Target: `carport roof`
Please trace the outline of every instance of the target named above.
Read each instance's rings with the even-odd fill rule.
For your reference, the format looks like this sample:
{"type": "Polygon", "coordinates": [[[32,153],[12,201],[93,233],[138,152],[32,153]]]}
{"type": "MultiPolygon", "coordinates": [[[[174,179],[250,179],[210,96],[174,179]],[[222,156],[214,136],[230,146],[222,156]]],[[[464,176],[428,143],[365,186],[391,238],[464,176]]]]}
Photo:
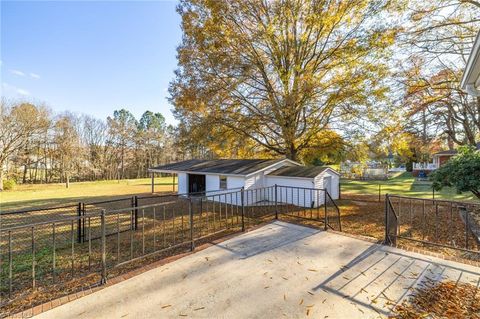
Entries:
{"type": "Polygon", "coordinates": [[[321,173],[330,168],[329,167],[311,166],[313,167],[297,166],[291,166],[287,167],[283,167],[276,170],[266,175],[273,176],[298,177],[313,178],[317,176],[321,173]]]}
{"type": "Polygon", "coordinates": [[[187,172],[210,173],[223,174],[246,175],[259,171],[286,159],[228,159],[206,160],[191,159],[193,160],[188,160],[150,168],[151,171],[172,172],[187,172]]]}

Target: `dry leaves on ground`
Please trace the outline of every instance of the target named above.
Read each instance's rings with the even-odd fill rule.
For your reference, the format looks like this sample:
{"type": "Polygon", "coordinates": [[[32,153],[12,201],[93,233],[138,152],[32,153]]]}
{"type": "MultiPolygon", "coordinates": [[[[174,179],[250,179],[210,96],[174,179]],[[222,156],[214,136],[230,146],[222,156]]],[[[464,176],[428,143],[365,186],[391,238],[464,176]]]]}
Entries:
{"type": "Polygon", "coordinates": [[[480,318],[480,292],[479,288],[473,285],[465,283],[459,283],[451,281],[433,283],[417,289],[413,295],[395,308],[390,318],[404,319],[425,318],[452,318],[457,319],[470,318],[480,318]]]}

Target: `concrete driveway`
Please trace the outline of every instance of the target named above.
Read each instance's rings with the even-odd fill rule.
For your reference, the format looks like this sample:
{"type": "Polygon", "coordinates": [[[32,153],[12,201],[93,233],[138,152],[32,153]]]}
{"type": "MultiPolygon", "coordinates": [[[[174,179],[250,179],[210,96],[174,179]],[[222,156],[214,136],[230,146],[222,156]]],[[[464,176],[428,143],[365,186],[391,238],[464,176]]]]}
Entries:
{"type": "Polygon", "coordinates": [[[276,222],[152,270],[41,314],[35,318],[173,318],[183,317],[204,318],[374,318],[387,316],[390,309],[406,297],[410,290],[424,281],[449,279],[478,285],[480,278],[479,268],[378,245],[329,232],[325,232],[283,222],[276,222]]]}

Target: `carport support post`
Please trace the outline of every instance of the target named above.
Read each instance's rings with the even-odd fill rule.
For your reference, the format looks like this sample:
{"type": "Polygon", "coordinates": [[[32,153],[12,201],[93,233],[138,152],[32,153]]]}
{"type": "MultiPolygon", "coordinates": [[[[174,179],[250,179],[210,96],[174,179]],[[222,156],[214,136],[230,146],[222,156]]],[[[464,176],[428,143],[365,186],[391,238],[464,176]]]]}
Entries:
{"type": "Polygon", "coordinates": [[[277,184],[275,184],[275,188],[274,186],[275,192],[274,196],[275,206],[275,219],[278,219],[278,213],[277,198],[277,184]]]}
{"type": "Polygon", "coordinates": [[[244,215],[244,187],[242,187],[241,190],[241,216],[242,228],[242,232],[246,231],[245,230],[244,215]]]}
{"type": "Polygon", "coordinates": [[[102,257],[101,255],[102,261],[102,273],[101,284],[106,284],[107,280],[107,273],[106,268],[107,270],[106,263],[106,235],[105,214],[105,210],[104,208],[101,212],[101,243],[102,257]]]}
{"type": "Polygon", "coordinates": [[[193,251],[194,251],[195,247],[194,242],[194,236],[193,238],[194,233],[193,229],[194,225],[193,215],[192,206],[192,200],[190,196],[189,199],[189,212],[190,230],[190,250],[193,251]]]}

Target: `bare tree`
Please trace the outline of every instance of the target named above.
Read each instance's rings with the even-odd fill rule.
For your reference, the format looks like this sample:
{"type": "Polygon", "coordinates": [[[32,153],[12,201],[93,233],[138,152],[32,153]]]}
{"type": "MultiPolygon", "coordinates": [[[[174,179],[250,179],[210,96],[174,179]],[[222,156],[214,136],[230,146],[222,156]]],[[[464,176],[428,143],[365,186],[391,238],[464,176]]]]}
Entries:
{"type": "Polygon", "coordinates": [[[55,134],[54,140],[56,147],[56,152],[59,163],[60,176],[65,182],[66,188],[69,188],[70,179],[73,169],[80,159],[79,144],[79,136],[74,123],[78,122],[75,116],[69,113],[61,114],[54,125],[55,134]]]}
{"type": "Polygon", "coordinates": [[[3,172],[9,158],[14,154],[23,150],[32,136],[43,131],[49,124],[46,108],[37,107],[29,103],[14,103],[10,105],[3,99],[0,105],[0,190],[3,190],[3,172]]]}
{"type": "Polygon", "coordinates": [[[405,101],[410,119],[411,126],[426,138],[428,124],[431,136],[439,135],[445,137],[450,147],[454,144],[460,145],[469,144],[474,145],[480,141],[480,99],[469,96],[459,88],[460,79],[467,59],[480,26],[480,2],[475,0],[440,0],[424,1],[410,0],[410,19],[411,23],[403,37],[403,46],[407,51],[408,60],[403,62],[407,66],[404,74],[404,82],[407,92],[405,101]]]}

